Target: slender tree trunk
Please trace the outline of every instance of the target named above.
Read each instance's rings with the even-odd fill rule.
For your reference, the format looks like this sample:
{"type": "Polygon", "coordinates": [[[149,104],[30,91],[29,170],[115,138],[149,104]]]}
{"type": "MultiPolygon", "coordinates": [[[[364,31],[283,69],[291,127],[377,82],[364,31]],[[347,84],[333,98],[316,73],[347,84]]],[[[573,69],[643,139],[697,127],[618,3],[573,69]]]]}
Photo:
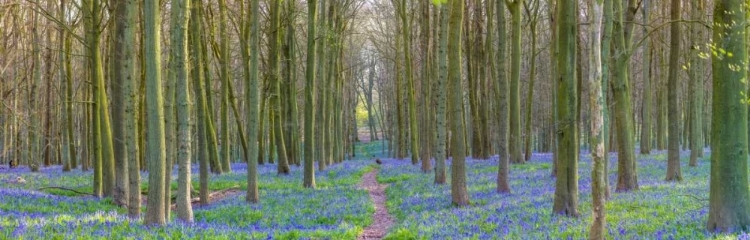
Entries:
{"type": "Polygon", "coordinates": [[[401,21],[401,32],[404,62],[405,75],[407,87],[408,108],[410,145],[411,147],[411,162],[415,165],[419,163],[419,137],[418,132],[415,93],[414,83],[412,70],[411,35],[411,29],[407,13],[407,0],[399,0],[399,6],[397,7],[401,21]]]}
{"type": "Polygon", "coordinates": [[[451,13],[449,21],[448,56],[448,83],[451,94],[449,101],[451,105],[450,114],[453,120],[451,122],[453,158],[451,169],[451,186],[452,204],[459,206],[465,206],[470,204],[466,181],[465,150],[465,145],[463,124],[462,117],[464,111],[463,107],[461,71],[461,46],[460,48],[462,28],[461,24],[463,16],[464,1],[451,1],[451,13]]]}
{"type": "MultiPolygon", "coordinates": [[[[682,177],[680,167],[680,136],[679,132],[680,128],[680,109],[678,101],[678,77],[680,45],[681,40],[679,23],[672,23],[670,29],[670,48],[668,82],[668,103],[669,107],[668,114],[669,128],[668,141],[668,157],[666,181],[681,181],[682,177]]],[[[671,9],[670,13],[672,22],[680,20],[680,0],[671,0],[671,9]]]]}
{"type": "MultiPolygon", "coordinates": [[[[650,154],[651,148],[651,128],[652,130],[651,122],[652,88],[650,77],[650,44],[648,40],[646,40],[643,45],[642,52],[643,54],[642,58],[643,63],[642,66],[643,90],[642,97],[643,95],[641,114],[641,125],[640,148],[640,153],[645,155],[650,154]]],[[[643,10],[642,11],[643,20],[646,24],[650,21],[649,14],[649,0],[644,0],[642,3],[643,10]]],[[[643,26],[644,35],[646,35],[648,31],[647,27],[643,26]]]]}
{"type": "Polygon", "coordinates": [[[229,64],[230,59],[229,46],[229,39],[230,37],[227,32],[227,21],[228,23],[226,0],[218,0],[220,20],[219,21],[219,32],[220,38],[219,49],[220,55],[219,60],[221,68],[220,70],[221,86],[220,125],[221,132],[220,139],[221,148],[220,155],[221,163],[223,172],[231,172],[230,158],[229,127],[228,120],[229,114],[228,110],[229,106],[229,93],[230,89],[229,86],[231,79],[229,71],[231,67],[229,64]]]}
{"type": "MultiPolygon", "coordinates": [[[[533,101],[534,86],[536,71],[536,49],[537,35],[536,31],[537,19],[536,13],[533,13],[532,19],[530,23],[531,33],[531,44],[529,81],[528,86],[526,111],[525,114],[525,119],[524,148],[525,150],[524,161],[529,161],[531,157],[532,152],[531,145],[532,133],[531,135],[532,124],[532,120],[531,116],[533,105],[534,99],[533,101]]],[[[533,7],[538,9],[538,6],[533,7]]],[[[532,11],[536,11],[536,9],[532,11]]]]}
{"type": "Polygon", "coordinates": [[[522,49],[521,40],[522,10],[523,0],[506,0],[507,5],[512,17],[511,60],[510,92],[509,105],[510,114],[509,127],[509,151],[511,163],[523,163],[521,136],[520,111],[520,89],[521,67],[521,61],[522,49]]]}
{"type": "MultiPolygon", "coordinates": [[[[703,79],[704,63],[699,56],[702,43],[705,41],[703,37],[704,33],[700,26],[690,26],[691,31],[692,41],[689,67],[690,83],[689,89],[691,106],[689,115],[691,120],[690,129],[690,166],[697,166],[697,159],[703,155],[702,135],[703,119],[702,113],[703,105],[703,79]]],[[[695,19],[703,19],[705,4],[703,0],[691,1],[691,16],[695,19]]]]}
{"type": "Polygon", "coordinates": [[[430,46],[430,33],[431,31],[429,27],[430,17],[430,3],[426,1],[420,3],[420,7],[421,15],[419,24],[420,28],[420,45],[423,58],[422,61],[421,81],[420,82],[422,95],[419,100],[421,106],[420,109],[420,122],[424,123],[419,126],[421,138],[421,171],[427,173],[432,170],[431,156],[432,148],[431,142],[434,131],[431,127],[432,107],[427,105],[428,100],[431,96],[431,90],[432,80],[430,75],[431,65],[432,61],[428,59],[431,55],[432,52],[430,46]]]}
{"type": "MultiPolygon", "coordinates": [[[[137,105],[138,99],[138,86],[136,81],[138,74],[136,67],[137,62],[135,53],[130,60],[130,65],[133,70],[131,77],[125,78],[122,87],[125,98],[123,108],[126,115],[124,117],[124,135],[121,136],[126,144],[128,166],[128,214],[130,218],[137,219],[141,213],[141,191],[140,187],[141,183],[138,140],[139,138],[137,123],[139,113],[137,105]]],[[[135,46],[137,27],[137,21],[139,10],[138,3],[132,0],[128,0],[125,7],[127,13],[126,17],[130,27],[125,29],[125,39],[132,39],[133,43],[124,45],[130,49],[124,49],[129,52],[135,52],[136,44],[135,46]]]]}
{"type": "Polygon", "coordinates": [[[605,167],[604,163],[606,154],[605,150],[603,125],[605,116],[603,111],[604,99],[602,95],[602,60],[601,56],[602,36],[603,0],[590,0],[591,17],[590,40],[591,45],[589,59],[589,83],[588,81],[590,111],[591,115],[590,128],[592,140],[591,153],[593,163],[593,167],[591,172],[592,184],[592,222],[589,233],[589,240],[601,240],[605,239],[606,222],[606,196],[605,167]]]}
{"type": "Polygon", "coordinates": [[[329,96],[326,92],[326,85],[327,55],[327,41],[328,37],[327,32],[327,15],[326,0],[320,0],[320,18],[323,21],[318,21],[320,29],[320,40],[317,44],[317,50],[318,62],[316,78],[318,83],[317,86],[317,91],[318,101],[316,112],[318,117],[315,122],[316,128],[322,130],[317,133],[315,140],[316,144],[315,155],[318,161],[318,170],[321,171],[325,170],[328,165],[325,157],[327,153],[325,142],[327,131],[325,122],[328,117],[324,114],[326,106],[325,102],[329,96]]]}
{"type": "Polygon", "coordinates": [[[200,0],[191,0],[190,7],[189,32],[190,57],[192,65],[190,75],[192,79],[193,89],[197,103],[196,110],[197,134],[196,138],[197,152],[197,158],[199,162],[199,176],[200,188],[199,193],[201,206],[209,203],[208,176],[208,164],[209,158],[207,150],[207,121],[205,92],[203,89],[203,68],[201,67],[204,61],[201,49],[202,33],[201,27],[202,3],[200,0]]]}
{"type": "Polygon", "coordinates": [[[247,103],[246,112],[247,124],[249,125],[247,134],[249,143],[247,157],[248,161],[247,174],[247,180],[248,184],[246,196],[246,201],[252,204],[259,202],[259,195],[257,169],[258,162],[251,159],[259,152],[262,156],[262,148],[258,149],[258,142],[263,140],[258,138],[260,115],[258,114],[259,91],[258,64],[260,28],[259,27],[259,0],[251,0],[249,8],[248,17],[246,17],[244,37],[248,43],[243,44],[243,52],[245,56],[245,98],[247,103]]]}
{"type": "Polygon", "coordinates": [[[167,176],[165,176],[166,165],[164,115],[162,92],[160,55],[161,51],[160,42],[160,34],[159,27],[161,23],[159,4],[157,1],[144,2],[144,17],[145,23],[144,34],[145,38],[146,80],[147,99],[146,104],[149,113],[147,123],[149,129],[147,134],[148,140],[147,155],[149,159],[149,194],[147,205],[147,210],[145,220],[145,224],[150,225],[158,225],[162,226],[166,224],[165,211],[165,185],[167,176]]]}
{"type": "Polygon", "coordinates": [[[278,174],[289,174],[289,164],[287,160],[282,123],[282,110],[283,108],[281,100],[281,84],[282,80],[280,77],[279,58],[281,38],[280,21],[280,13],[281,9],[279,0],[270,2],[270,20],[271,32],[269,38],[269,74],[270,80],[274,94],[271,98],[272,113],[273,119],[272,127],[274,130],[274,137],[278,162],[277,168],[278,174]]]}
{"type": "Polygon", "coordinates": [[[434,182],[437,184],[446,184],[446,143],[447,139],[446,122],[447,100],[447,84],[448,64],[447,60],[448,26],[449,9],[447,4],[440,6],[440,17],[438,53],[438,78],[436,96],[437,100],[436,105],[436,122],[437,138],[435,158],[435,178],[434,182]]]}
{"type": "Polygon", "coordinates": [[[189,0],[172,1],[171,18],[172,27],[171,34],[171,44],[172,49],[171,64],[172,75],[174,78],[176,98],[177,122],[177,137],[178,141],[177,156],[178,167],[177,196],[176,202],[177,212],[177,217],[181,220],[188,223],[193,222],[193,214],[191,200],[191,154],[192,150],[191,143],[192,139],[191,122],[191,101],[189,92],[188,47],[188,35],[189,14],[190,4],[189,0]]]}
{"type": "Polygon", "coordinates": [[[500,60],[497,70],[497,82],[494,84],[495,88],[495,95],[497,99],[496,107],[497,105],[498,123],[498,139],[497,150],[499,157],[499,164],[497,180],[497,191],[501,193],[509,193],[511,190],[509,184],[509,166],[510,158],[508,150],[508,143],[509,113],[508,98],[510,94],[508,86],[509,86],[508,80],[506,74],[506,64],[504,60],[506,57],[506,13],[502,0],[499,0],[496,4],[497,28],[498,36],[497,57],[496,59],[500,60]]]}
{"type": "Polygon", "coordinates": [[[613,31],[615,35],[613,39],[614,52],[613,83],[612,81],[613,97],[615,104],[615,108],[614,115],[617,120],[615,124],[617,134],[618,154],[618,176],[617,191],[629,191],[638,190],[637,170],[635,158],[632,110],[631,103],[631,94],[630,85],[628,81],[630,52],[630,44],[632,35],[634,16],[635,12],[630,9],[637,9],[636,4],[636,0],[629,0],[625,9],[621,0],[613,1],[614,11],[613,31]]]}
{"type": "Polygon", "coordinates": [[[314,91],[315,93],[316,45],[316,37],[317,15],[317,0],[308,0],[308,26],[306,68],[305,105],[304,116],[304,138],[305,142],[304,147],[304,175],[303,186],[306,188],[316,188],[315,179],[314,159],[315,153],[315,131],[314,127],[315,117],[314,108],[315,102],[314,91]]]}
{"type": "MultiPolygon", "coordinates": [[[[114,43],[115,54],[112,92],[113,98],[113,133],[116,137],[114,152],[115,156],[116,174],[116,181],[114,195],[115,203],[121,206],[128,206],[130,194],[129,164],[132,164],[129,160],[130,156],[129,148],[136,144],[135,139],[129,139],[125,137],[134,129],[128,127],[127,121],[134,121],[135,116],[132,111],[132,107],[127,104],[133,104],[130,93],[133,84],[132,80],[136,78],[135,58],[134,54],[135,50],[135,16],[134,12],[137,5],[134,1],[128,0],[123,1],[114,1],[115,32],[114,43]]],[[[133,189],[133,191],[140,191],[140,189],[133,189]]]]}

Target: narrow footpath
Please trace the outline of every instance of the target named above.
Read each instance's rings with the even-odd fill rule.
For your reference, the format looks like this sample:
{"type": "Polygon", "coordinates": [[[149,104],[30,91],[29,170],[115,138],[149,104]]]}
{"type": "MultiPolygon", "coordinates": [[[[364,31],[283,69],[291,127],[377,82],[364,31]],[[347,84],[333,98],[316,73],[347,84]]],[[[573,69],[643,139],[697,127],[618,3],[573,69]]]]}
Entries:
{"type": "Polygon", "coordinates": [[[376,206],[372,224],[367,227],[364,230],[357,239],[363,240],[366,239],[382,239],[388,232],[394,223],[393,217],[389,214],[385,205],[386,201],[385,188],[388,186],[384,184],[378,184],[377,179],[378,169],[376,169],[367,173],[363,176],[359,186],[361,188],[368,191],[370,197],[376,206]]]}

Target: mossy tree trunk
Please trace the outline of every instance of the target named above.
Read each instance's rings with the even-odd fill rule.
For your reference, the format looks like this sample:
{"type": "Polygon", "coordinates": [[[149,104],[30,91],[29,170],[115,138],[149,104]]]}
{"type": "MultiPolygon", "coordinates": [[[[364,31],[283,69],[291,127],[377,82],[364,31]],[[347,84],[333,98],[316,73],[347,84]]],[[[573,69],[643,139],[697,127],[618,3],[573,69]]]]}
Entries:
{"type": "Polygon", "coordinates": [[[557,47],[559,52],[557,64],[557,101],[558,105],[555,116],[558,127],[556,133],[558,154],[557,158],[558,164],[556,185],[554,197],[553,212],[557,214],[575,217],[579,215],[577,208],[578,192],[578,125],[577,110],[578,102],[576,69],[577,65],[577,14],[578,0],[558,0],[557,7],[557,27],[558,32],[557,47]]]}
{"type": "Polygon", "coordinates": [[[678,77],[680,45],[681,38],[679,23],[673,21],[680,21],[680,5],[681,0],[671,0],[671,5],[670,14],[672,23],[670,25],[670,47],[668,81],[668,120],[669,124],[668,129],[668,155],[666,181],[682,181],[680,165],[680,133],[679,135],[681,118],[678,96],[679,87],[678,82],[678,77]]]}
{"type": "Polygon", "coordinates": [[[451,105],[450,114],[452,117],[451,126],[452,138],[452,155],[453,157],[451,169],[451,186],[452,204],[459,206],[464,206],[469,205],[469,198],[466,180],[464,124],[461,120],[464,112],[463,108],[461,62],[461,36],[464,2],[463,0],[451,0],[449,24],[448,53],[448,89],[450,89],[450,97],[449,102],[451,105]]]}
{"type": "Polygon", "coordinates": [[[591,26],[589,30],[590,36],[589,74],[588,79],[590,115],[591,151],[593,166],[591,173],[592,185],[592,221],[589,233],[589,240],[605,240],[606,220],[606,190],[607,186],[605,181],[606,175],[604,162],[606,153],[605,150],[603,125],[605,116],[603,111],[604,101],[602,94],[602,60],[601,56],[602,38],[602,26],[604,0],[589,0],[589,7],[592,15],[591,26]]]}
{"type": "Polygon", "coordinates": [[[712,54],[713,86],[712,120],[711,133],[711,169],[709,203],[709,213],[707,227],[709,231],[733,231],[739,229],[747,229],[750,225],[750,193],[748,189],[747,126],[747,94],[741,94],[737,89],[747,89],[746,72],[741,66],[747,65],[747,53],[745,31],[747,21],[746,14],[746,1],[738,0],[720,0],[715,2],[713,32],[713,45],[710,50],[717,54],[712,54]]]}
{"type": "Polygon", "coordinates": [[[149,179],[149,190],[147,204],[147,210],[145,220],[145,224],[162,226],[166,224],[166,218],[165,207],[168,203],[165,200],[165,185],[167,176],[165,174],[166,162],[164,116],[163,98],[162,97],[160,32],[159,27],[161,23],[161,16],[159,8],[159,3],[156,1],[149,1],[144,3],[144,34],[146,78],[146,107],[149,113],[147,121],[148,129],[147,135],[148,143],[147,148],[149,179]]]}
{"type": "Polygon", "coordinates": [[[504,6],[503,0],[499,0],[496,4],[497,31],[498,35],[497,48],[497,52],[496,59],[500,61],[497,65],[497,82],[494,84],[495,88],[495,97],[497,101],[496,105],[497,109],[496,111],[498,119],[498,137],[497,150],[499,157],[499,164],[497,180],[497,191],[501,193],[508,193],[511,191],[509,183],[509,166],[510,158],[508,150],[508,141],[509,136],[508,132],[509,124],[509,103],[508,99],[509,95],[508,80],[506,73],[506,66],[505,61],[506,55],[506,12],[504,6]]]}

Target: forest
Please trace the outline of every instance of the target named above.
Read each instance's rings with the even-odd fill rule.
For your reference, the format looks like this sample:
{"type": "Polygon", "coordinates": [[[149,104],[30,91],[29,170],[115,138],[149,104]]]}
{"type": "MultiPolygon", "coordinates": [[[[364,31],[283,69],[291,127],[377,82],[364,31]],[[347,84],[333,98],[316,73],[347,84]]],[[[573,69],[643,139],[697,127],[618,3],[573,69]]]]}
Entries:
{"type": "Polygon", "coordinates": [[[750,2],[739,0],[329,0],[0,0],[0,239],[608,239],[750,239],[750,141],[750,61],[750,2]]]}

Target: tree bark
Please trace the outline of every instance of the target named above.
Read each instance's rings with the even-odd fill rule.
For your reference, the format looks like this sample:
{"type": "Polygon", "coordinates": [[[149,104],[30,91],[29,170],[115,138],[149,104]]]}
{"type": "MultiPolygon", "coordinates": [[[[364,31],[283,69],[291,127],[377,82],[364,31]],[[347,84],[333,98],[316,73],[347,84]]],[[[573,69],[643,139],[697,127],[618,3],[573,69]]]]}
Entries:
{"type": "Polygon", "coordinates": [[[557,78],[557,101],[558,105],[555,116],[558,127],[556,132],[558,155],[558,164],[556,185],[554,197],[553,212],[562,215],[575,217],[579,215],[577,208],[578,192],[578,151],[577,84],[577,28],[577,0],[558,0],[557,27],[558,31],[557,48],[559,52],[557,64],[558,73],[557,78]]]}
{"type": "Polygon", "coordinates": [[[315,141],[315,128],[314,130],[315,115],[314,111],[315,101],[314,93],[315,91],[316,47],[317,37],[316,33],[317,19],[317,0],[308,0],[308,34],[307,39],[306,80],[305,92],[304,129],[304,175],[303,186],[306,188],[316,188],[315,179],[314,159],[315,141]]]}
{"type": "Polygon", "coordinates": [[[510,158],[508,150],[508,141],[509,136],[508,132],[509,124],[509,103],[508,99],[509,95],[508,80],[506,73],[506,64],[504,61],[506,57],[506,12],[503,6],[503,0],[499,0],[496,4],[496,11],[498,40],[497,53],[496,59],[500,60],[497,66],[497,82],[494,84],[495,88],[495,95],[497,100],[496,107],[497,107],[498,127],[497,131],[498,137],[497,151],[499,156],[497,182],[496,190],[500,193],[510,193],[509,176],[509,166],[510,158]]]}
{"type": "Polygon", "coordinates": [[[606,196],[605,167],[604,163],[606,154],[605,149],[603,128],[605,115],[603,111],[604,99],[602,95],[602,66],[601,49],[603,8],[604,3],[603,0],[590,0],[590,4],[592,24],[590,28],[590,43],[591,45],[589,59],[589,102],[590,110],[591,154],[593,163],[593,167],[591,172],[592,184],[592,221],[589,233],[589,240],[601,240],[605,239],[606,221],[606,196]]]}
{"type": "Polygon", "coordinates": [[[469,205],[469,197],[467,189],[466,177],[465,154],[464,125],[462,120],[463,108],[461,69],[461,46],[460,48],[462,28],[461,24],[463,17],[464,0],[453,0],[451,3],[451,12],[449,22],[448,57],[448,82],[451,92],[450,101],[451,107],[450,111],[453,121],[451,121],[453,157],[451,171],[451,186],[452,204],[459,206],[464,206],[469,205]]]}
{"type": "MultiPolygon", "coordinates": [[[[668,82],[668,119],[669,123],[668,136],[668,159],[667,166],[666,181],[682,181],[680,165],[680,133],[679,135],[681,118],[680,113],[680,107],[678,101],[678,93],[679,89],[678,82],[678,78],[680,43],[681,40],[679,23],[671,23],[670,32],[670,48],[668,82]]],[[[671,0],[671,6],[670,13],[672,22],[680,20],[680,0],[671,0]]]]}
{"type": "Polygon", "coordinates": [[[711,136],[711,169],[709,203],[709,213],[707,227],[709,231],[721,231],[726,232],[738,229],[746,229],[750,224],[750,193],[748,189],[747,128],[747,114],[746,97],[736,91],[747,89],[746,73],[741,66],[746,65],[748,57],[746,45],[745,28],[747,23],[745,1],[739,0],[720,0],[715,3],[714,13],[713,36],[712,56],[713,84],[713,96],[711,136]]]}
{"type": "Polygon", "coordinates": [[[191,144],[192,140],[191,121],[191,102],[189,93],[188,48],[188,35],[189,14],[190,4],[189,0],[178,0],[172,2],[171,15],[172,30],[171,31],[171,44],[172,49],[171,62],[172,75],[175,86],[174,90],[176,94],[177,129],[176,133],[178,142],[177,153],[178,173],[176,206],[177,210],[177,217],[184,222],[190,223],[194,221],[191,199],[191,157],[192,148],[191,144]]]}
{"type": "Polygon", "coordinates": [[[511,65],[509,109],[510,114],[509,127],[509,151],[511,163],[524,163],[521,147],[522,147],[520,116],[520,89],[521,67],[521,57],[522,53],[521,36],[522,15],[521,8],[523,4],[523,0],[505,0],[512,17],[511,58],[511,65]]]}
{"type": "Polygon", "coordinates": [[[160,56],[161,52],[159,27],[161,23],[161,17],[159,7],[159,3],[155,1],[144,2],[144,17],[145,55],[147,103],[146,106],[149,113],[147,123],[148,133],[147,131],[148,144],[147,149],[149,176],[149,190],[147,204],[147,210],[145,220],[145,225],[157,225],[162,226],[166,224],[165,211],[165,185],[167,176],[165,176],[166,166],[164,115],[161,76],[161,63],[160,56]]]}

